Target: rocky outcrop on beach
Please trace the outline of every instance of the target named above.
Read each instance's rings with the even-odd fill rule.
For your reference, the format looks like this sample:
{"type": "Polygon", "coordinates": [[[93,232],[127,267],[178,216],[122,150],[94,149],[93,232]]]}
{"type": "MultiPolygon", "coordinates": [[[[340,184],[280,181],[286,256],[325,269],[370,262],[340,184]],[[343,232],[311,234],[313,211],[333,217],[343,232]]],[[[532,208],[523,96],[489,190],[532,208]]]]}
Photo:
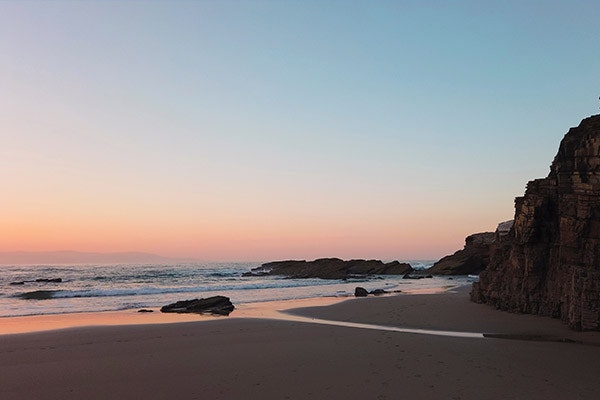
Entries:
{"type": "Polygon", "coordinates": [[[484,232],[470,235],[465,239],[465,244],[463,249],[457,251],[451,255],[446,256],[434,263],[432,267],[426,271],[433,275],[459,275],[478,274],[486,268],[489,261],[490,245],[494,240],[495,232],[484,232]]]}
{"type": "Polygon", "coordinates": [[[160,311],[164,313],[190,313],[222,315],[226,316],[230,314],[235,308],[228,297],[222,296],[214,296],[212,297],[199,299],[179,301],[162,307],[160,311]]]}
{"type": "Polygon", "coordinates": [[[509,233],[513,220],[503,222],[499,223],[495,232],[487,232],[477,233],[467,236],[464,248],[455,252],[454,254],[446,256],[435,263],[426,271],[433,275],[477,275],[486,268],[489,263],[490,255],[492,244],[498,241],[509,233]]]}
{"type": "Polygon", "coordinates": [[[516,312],[544,315],[562,319],[574,330],[600,330],[600,114],[583,120],[578,127],[570,129],[563,139],[546,178],[529,181],[524,196],[515,199],[515,213],[514,224],[508,235],[492,245],[489,266],[480,275],[479,282],[473,284],[471,295],[473,301],[490,304],[500,309],[516,312]]]}
{"type": "Polygon", "coordinates": [[[245,273],[244,276],[279,275],[294,278],[346,279],[356,276],[373,275],[403,275],[414,271],[410,264],[396,261],[385,263],[380,260],[351,260],[345,261],[338,258],[324,258],[312,261],[298,260],[277,261],[264,264],[260,267],[252,269],[249,273],[245,273]]]}

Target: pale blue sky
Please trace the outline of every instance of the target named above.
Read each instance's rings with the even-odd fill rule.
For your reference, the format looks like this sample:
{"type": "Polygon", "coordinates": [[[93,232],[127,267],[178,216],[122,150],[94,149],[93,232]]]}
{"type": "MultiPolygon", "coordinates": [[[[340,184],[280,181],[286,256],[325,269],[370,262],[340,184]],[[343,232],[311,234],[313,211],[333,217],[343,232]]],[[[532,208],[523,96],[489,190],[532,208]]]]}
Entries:
{"type": "Polygon", "coordinates": [[[527,180],[545,176],[565,131],[585,117],[599,112],[600,2],[590,1],[161,1],[136,2],[48,1],[1,1],[0,8],[0,155],[5,166],[0,176],[6,189],[4,219],[38,218],[27,226],[35,235],[7,240],[3,250],[62,249],[140,250],[221,259],[258,259],[323,256],[394,258],[434,258],[462,246],[464,236],[475,231],[494,229],[497,222],[512,218],[514,197],[522,194],[527,180]],[[96,238],[43,241],[64,232],[84,238],[102,219],[102,233],[111,237],[110,219],[115,219],[114,240],[96,238]],[[115,227],[120,223],[145,231],[170,232],[168,239],[159,233],[131,238],[133,230],[115,227]],[[227,233],[214,228],[222,223],[227,233]]]}

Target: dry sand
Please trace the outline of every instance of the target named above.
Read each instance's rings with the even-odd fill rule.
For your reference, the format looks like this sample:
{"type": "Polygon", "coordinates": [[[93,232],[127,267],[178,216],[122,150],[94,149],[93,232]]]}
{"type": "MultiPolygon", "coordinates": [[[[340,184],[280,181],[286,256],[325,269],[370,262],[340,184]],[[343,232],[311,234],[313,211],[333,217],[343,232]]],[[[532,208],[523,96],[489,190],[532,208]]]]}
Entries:
{"type": "Polygon", "coordinates": [[[572,333],[558,321],[545,318],[509,314],[469,302],[465,289],[454,292],[435,295],[402,295],[391,297],[356,299],[325,307],[296,309],[295,314],[311,317],[389,326],[534,336],[546,339],[566,338],[584,343],[568,343],[553,341],[509,340],[493,338],[463,338],[416,334],[277,320],[229,317],[206,321],[166,324],[84,327],[54,331],[0,336],[0,399],[359,399],[600,399],[600,341],[598,333],[572,333]]]}

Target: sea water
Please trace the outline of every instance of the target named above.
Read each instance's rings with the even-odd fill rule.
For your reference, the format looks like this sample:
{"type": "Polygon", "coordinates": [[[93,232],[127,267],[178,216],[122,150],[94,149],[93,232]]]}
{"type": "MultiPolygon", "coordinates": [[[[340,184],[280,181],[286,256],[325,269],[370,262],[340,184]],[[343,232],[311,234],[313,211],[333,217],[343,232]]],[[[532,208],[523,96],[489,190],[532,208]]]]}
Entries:
{"type": "MultiPolygon", "coordinates": [[[[176,301],[220,295],[229,297],[234,304],[331,296],[346,297],[353,295],[355,287],[360,286],[368,290],[383,289],[388,292],[438,288],[451,283],[460,283],[468,278],[450,280],[443,277],[415,280],[403,280],[401,276],[378,275],[344,280],[304,279],[292,279],[276,276],[259,276],[243,277],[243,273],[261,265],[259,263],[191,263],[167,265],[150,264],[146,265],[56,265],[0,266],[0,317],[48,314],[106,311],[159,307],[176,301]],[[39,279],[50,280],[60,278],[61,282],[35,282],[39,279]]],[[[412,262],[412,265],[422,269],[430,266],[433,262],[412,262]]]]}

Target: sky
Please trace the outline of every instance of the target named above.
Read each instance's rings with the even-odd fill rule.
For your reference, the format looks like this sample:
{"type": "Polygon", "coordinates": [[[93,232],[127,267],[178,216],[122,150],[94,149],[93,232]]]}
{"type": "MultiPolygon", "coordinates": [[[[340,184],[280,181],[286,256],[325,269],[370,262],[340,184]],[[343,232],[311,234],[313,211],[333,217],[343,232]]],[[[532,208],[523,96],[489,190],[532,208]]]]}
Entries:
{"type": "Polygon", "coordinates": [[[436,259],[462,248],[467,234],[494,230],[499,222],[514,218],[514,198],[523,194],[527,181],[546,176],[563,134],[586,117],[599,112],[600,75],[600,1],[581,1],[54,1],[0,1],[0,251],[46,251],[67,250],[105,252],[139,251],[211,261],[259,261],[326,257],[394,259],[436,259]]]}

